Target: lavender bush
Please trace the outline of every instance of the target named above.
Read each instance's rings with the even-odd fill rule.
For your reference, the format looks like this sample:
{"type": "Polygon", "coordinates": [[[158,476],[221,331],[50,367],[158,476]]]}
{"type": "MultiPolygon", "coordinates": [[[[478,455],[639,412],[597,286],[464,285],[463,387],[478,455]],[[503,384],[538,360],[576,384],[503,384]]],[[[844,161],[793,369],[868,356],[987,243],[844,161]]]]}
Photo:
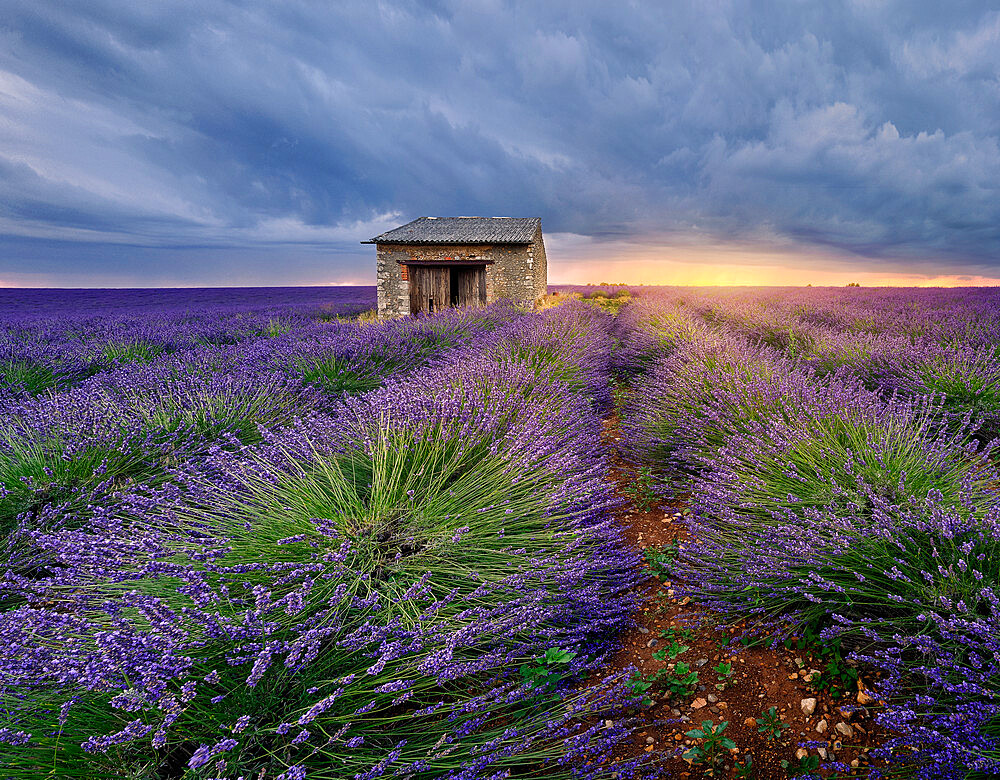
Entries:
{"type": "Polygon", "coordinates": [[[779,638],[808,628],[853,650],[852,657],[867,667],[878,720],[893,735],[878,753],[893,773],[902,770],[921,778],[988,777],[1000,773],[1000,681],[997,639],[1000,634],[1000,572],[997,568],[998,475],[993,465],[995,352],[988,342],[998,323],[996,293],[975,293],[969,302],[944,293],[927,293],[923,310],[914,307],[915,293],[865,293],[731,291],[717,295],[695,294],[691,306],[711,331],[656,362],[635,383],[623,410],[627,454],[636,459],[691,471],[692,541],[684,550],[673,575],[687,584],[681,589],[724,619],[779,638]]]}
{"type": "Polygon", "coordinates": [[[886,389],[916,397],[934,395],[941,399],[941,420],[952,427],[961,426],[965,419],[971,419],[977,426],[976,437],[986,443],[1000,436],[1000,360],[995,346],[948,345],[924,344],[902,352],[895,352],[884,356],[878,367],[878,384],[886,389]]]}
{"type": "MultiPolygon", "coordinates": [[[[21,427],[39,439],[75,425],[81,440],[98,442],[106,430],[117,449],[153,456],[162,478],[140,473],[104,481],[99,501],[45,502],[11,532],[0,590],[0,683],[2,690],[0,775],[79,777],[501,777],[527,770],[558,778],[641,774],[648,760],[613,759],[614,748],[631,731],[627,713],[637,703],[624,673],[581,688],[636,609],[638,562],[606,515],[615,500],[606,479],[597,412],[608,398],[610,324],[605,315],[581,305],[535,316],[499,309],[396,324],[346,327],[349,337],[325,342],[314,325],[245,341],[123,362],[52,398],[10,400],[21,427]],[[354,396],[342,388],[315,388],[285,359],[301,347],[304,354],[350,353],[352,343],[386,343],[390,336],[421,345],[414,357],[377,374],[381,386],[354,396]],[[45,410],[79,410],[51,421],[45,410]]],[[[92,479],[98,472],[65,447],[62,453],[92,479]]],[[[81,498],[79,483],[67,479],[64,491],[81,498]]]]}

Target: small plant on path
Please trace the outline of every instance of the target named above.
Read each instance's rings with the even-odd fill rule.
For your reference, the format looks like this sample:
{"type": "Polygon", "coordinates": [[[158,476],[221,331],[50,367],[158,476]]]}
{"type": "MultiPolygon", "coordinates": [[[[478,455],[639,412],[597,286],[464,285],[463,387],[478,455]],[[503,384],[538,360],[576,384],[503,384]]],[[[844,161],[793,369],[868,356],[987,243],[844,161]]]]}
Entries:
{"type": "Polygon", "coordinates": [[[782,767],[786,772],[789,778],[811,778],[816,777],[816,772],[819,767],[819,757],[814,755],[810,755],[801,757],[796,765],[784,759],[780,762],[782,767]]]}
{"type": "Polygon", "coordinates": [[[664,639],[671,641],[677,640],[686,641],[693,639],[694,635],[694,631],[690,628],[685,627],[681,628],[677,628],[671,626],[666,629],[661,630],[659,636],[664,639]]]}
{"type": "Polygon", "coordinates": [[[769,742],[779,740],[784,730],[788,728],[789,724],[782,721],[777,712],[776,707],[772,706],[760,714],[758,732],[764,734],[769,742]]]}
{"type": "Polygon", "coordinates": [[[657,490],[657,486],[661,483],[654,475],[651,468],[644,467],[637,470],[632,481],[623,488],[623,492],[630,497],[635,505],[640,511],[649,512],[656,508],[662,499],[657,490]]]}
{"type": "Polygon", "coordinates": [[[671,695],[683,697],[691,693],[698,681],[698,673],[691,670],[689,664],[679,661],[672,670],[666,669],[658,671],[654,676],[655,679],[663,681],[666,688],[671,695]]]}
{"type": "Polygon", "coordinates": [[[727,687],[734,672],[733,667],[731,662],[721,662],[713,669],[717,674],[718,681],[715,686],[719,691],[723,690],[727,687]]]}
{"type": "Polygon", "coordinates": [[[848,663],[844,656],[839,639],[821,640],[817,632],[808,627],[801,638],[785,640],[785,648],[809,652],[822,661],[823,667],[819,675],[814,673],[807,678],[811,686],[818,691],[827,691],[833,699],[838,699],[856,692],[858,688],[858,670],[848,663]]]}
{"type": "Polygon", "coordinates": [[[654,575],[663,582],[669,578],[672,565],[679,551],[678,545],[675,540],[665,545],[658,547],[649,547],[644,550],[644,556],[647,564],[654,575]]]}
{"type": "Polygon", "coordinates": [[[700,740],[700,744],[693,746],[682,755],[693,764],[706,766],[711,773],[727,753],[736,748],[735,742],[722,735],[728,725],[728,721],[723,721],[717,727],[712,720],[704,720],[700,729],[694,729],[686,732],[686,736],[692,739],[700,740]]]}
{"type": "Polygon", "coordinates": [[[672,640],[669,646],[654,652],[651,657],[656,660],[665,661],[669,657],[672,661],[679,655],[690,649],[688,645],[682,645],[675,640],[672,640]]]}

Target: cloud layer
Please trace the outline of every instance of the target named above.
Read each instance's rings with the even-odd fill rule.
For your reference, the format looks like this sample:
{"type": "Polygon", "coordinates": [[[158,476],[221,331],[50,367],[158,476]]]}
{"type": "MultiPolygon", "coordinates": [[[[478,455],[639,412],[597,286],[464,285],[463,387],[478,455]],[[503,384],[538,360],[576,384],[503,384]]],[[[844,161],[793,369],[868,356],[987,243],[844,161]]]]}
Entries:
{"type": "Polygon", "coordinates": [[[227,3],[13,0],[0,30],[0,282],[129,283],[289,283],[366,277],[371,255],[354,242],[422,214],[540,214],[546,230],[608,243],[633,241],[670,246],[725,245],[788,253],[821,252],[863,265],[1000,275],[1000,17],[993,2],[952,4],[914,0],[854,0],[826,3],[702,0],[675,3],[513,2],[482,0],[227,3]]]}

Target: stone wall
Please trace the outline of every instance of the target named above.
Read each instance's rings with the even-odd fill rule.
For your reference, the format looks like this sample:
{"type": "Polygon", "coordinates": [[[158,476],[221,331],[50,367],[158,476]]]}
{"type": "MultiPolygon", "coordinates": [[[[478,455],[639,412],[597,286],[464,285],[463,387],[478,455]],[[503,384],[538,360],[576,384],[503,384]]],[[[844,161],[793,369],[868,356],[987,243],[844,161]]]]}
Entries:
{"type": "Polygon", "coordinates": [[[540,227],[533,243],[529,245],[427,245],[377,244],[377,303],[380,316],[401,316],[409,314],[409,282],[403,278],[401,261],[452,261],[469,263],[486,262],[486,288],[487,302],[507,298],[531,307],[546,295],[547,269],[544,247],[540,227]]]}
{"type": "Polygon", "coordinates": [[[544,298],[547,294],[547,261],[541,228],[540,225],[535,234],[534,242],[529,249],[532,254],[532,264],[534,273],[533,286],[534,299],[536,303],[544,298]]]}
{"type": "Polygon", "coordinates": [[[409,283],[402,279],[402,267],[397,260],[410,258],[410,252],[398,245],[378,244],[377,249],[376,267],[377,307],[379,316],[389,317],[409,315],[409,283]]]}

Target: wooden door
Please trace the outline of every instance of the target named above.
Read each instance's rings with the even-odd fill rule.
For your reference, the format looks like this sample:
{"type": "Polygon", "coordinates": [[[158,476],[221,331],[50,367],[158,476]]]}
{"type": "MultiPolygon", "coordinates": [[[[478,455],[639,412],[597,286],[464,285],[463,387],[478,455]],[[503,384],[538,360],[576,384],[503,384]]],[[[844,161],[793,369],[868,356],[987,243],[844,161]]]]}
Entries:
{"type": "Polygon", "coordinates": [[[486,304],[485,266],[474,266],[474,267],[452,268],[452,297],[453,305],[470,306],[482,305],[486,304]]]}
{"type": "Polygon", "coordinates": [[[450,268],[440,267],[409,266],[410,314],[432,313],[448,307],[451,301],[451,279],[450,268]]]}

